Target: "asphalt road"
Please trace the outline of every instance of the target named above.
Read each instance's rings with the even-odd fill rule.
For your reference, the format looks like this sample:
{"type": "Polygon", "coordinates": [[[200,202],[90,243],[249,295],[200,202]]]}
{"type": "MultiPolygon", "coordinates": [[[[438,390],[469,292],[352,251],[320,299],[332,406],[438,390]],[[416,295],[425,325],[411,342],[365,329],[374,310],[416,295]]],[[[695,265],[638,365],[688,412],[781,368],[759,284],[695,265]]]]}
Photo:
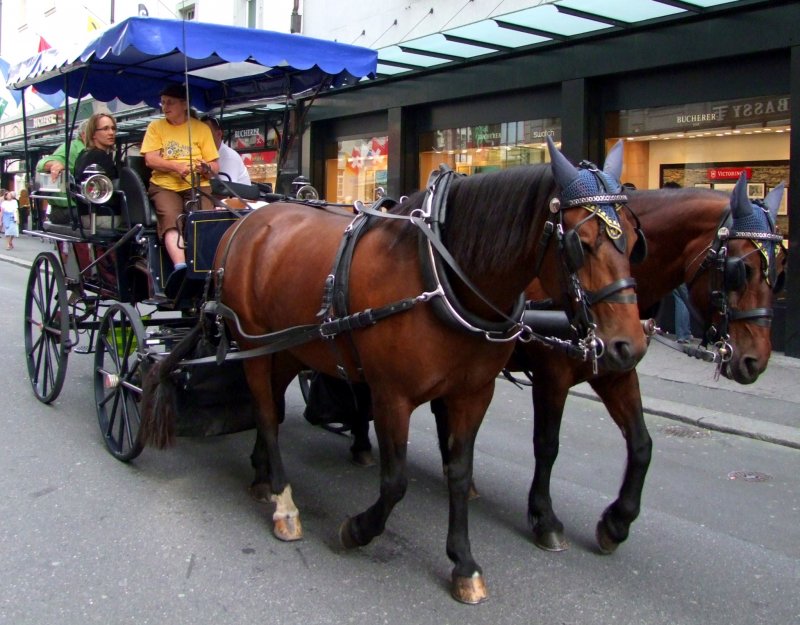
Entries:
{"type": "Polygon", "coordinates": [[[413,417],[409,451],[409,492],[390,518],[386,533],[368,546],[348,553],[339,548],[336,531],[342,519],[371,505],[378,493],[378,469],[361,469],[347,462],[349,441],[308,425],[302,418],[302,401],[297,387],[290,389],[281,442],[306,533],[303,541],[286,545],[271,536],[271,509],[249,499],[251,432],[211,439],[180,439],[177,448],[161,452],[148,449],[129,466],[115,461],[104,449],[94,411],[90,355],[71,354],[65,390],[51,407],[37,403],[27,383],[22,342],[22,299],[27,270],[0,262],[0,322],[4,388],[0,395],[0,540],[0,624],[164,623],[371,624],[554,624],[739,625],[800,623],[800,451],[743,437],[694,429],[657,417],[647,417],[656,446],[640,515],[627,542],[612,556],[600,556],[594,544],[594,525],[619,488],[625,449],[619,433],[599,403],[571,396],[552,488],[556,509],[567,527],[572,549],[560,554],[542,553],[529,540],[525,517],[527,491],[532,472],[530,394],[501,381],[478,440],[475,473],[482,496],[470,508],[472,551],[484,568],[491,599],[481,606],[462,606],[448,596],[450,564],[445,554],[447,500],[431,417],[424,408],[413,417]],[[755,475],[764,481],[730,478],[755,475]]]}

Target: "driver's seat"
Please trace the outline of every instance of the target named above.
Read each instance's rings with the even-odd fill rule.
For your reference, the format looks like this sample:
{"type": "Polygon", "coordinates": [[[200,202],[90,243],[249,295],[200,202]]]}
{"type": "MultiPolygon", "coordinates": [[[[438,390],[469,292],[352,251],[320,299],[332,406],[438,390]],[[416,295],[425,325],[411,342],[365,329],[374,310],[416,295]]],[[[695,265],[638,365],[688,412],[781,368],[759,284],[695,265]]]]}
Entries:
{"type": "Polygon", "coordinates": [[[124,166],[119,169],[119,189],[124,195],[124,203],[123,214],[129,221],[128,228],[136,224],[141,224],[146,227],[153,227],[156,223],[155,215],[142,179],[136,171],[130,167],[124,166]]]}

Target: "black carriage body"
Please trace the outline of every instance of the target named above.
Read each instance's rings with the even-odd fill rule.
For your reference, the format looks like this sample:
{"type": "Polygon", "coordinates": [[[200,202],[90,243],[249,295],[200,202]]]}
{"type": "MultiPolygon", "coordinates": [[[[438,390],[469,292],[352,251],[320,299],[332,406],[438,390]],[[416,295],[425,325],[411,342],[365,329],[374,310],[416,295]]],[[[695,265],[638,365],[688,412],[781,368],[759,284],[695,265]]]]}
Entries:
{"type": "Polygon", "coordinates": [[[196,211],[187,215],[185,228],[186,254],[188,272],[187,276],[191,279],[205,279],[213,269],[214,259],[219,242],[226,231],[240,219],[249,214],[251,210],[234,211],[230,210],[210,210],[206,211],[196,211]]]}

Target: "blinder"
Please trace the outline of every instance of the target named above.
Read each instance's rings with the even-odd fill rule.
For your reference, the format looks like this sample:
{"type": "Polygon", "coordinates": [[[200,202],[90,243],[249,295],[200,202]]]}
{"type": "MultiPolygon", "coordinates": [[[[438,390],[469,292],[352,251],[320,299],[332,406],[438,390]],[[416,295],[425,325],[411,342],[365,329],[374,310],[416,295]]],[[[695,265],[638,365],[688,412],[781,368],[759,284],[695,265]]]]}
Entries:
{"type": "Polygon", "coordinates": [[[647,258],[648,250],[647,242],[644,233],[641,228],[637,226],[635,229],[635,233],[637,237],[636,242],[635,242],[630,255],[629,260],[631,264],[641,264],[647,258]]]}
{"type": "Polygon", "coordinates": [[[727,257],[724,261],[723,274],[724,286],[726,291],[737,291],[743,288],[747,282],[746,271],[746,266],[744,260],[740,257],[727,257]]]}
{"type": "Polygon", "coordinates": [[[583,244],[578,233],[575,229],[571,229],[562,236],[562,249],[567,267],[571,273],[575,273],[584,265],[585,259],[584,255],[583,244]]]}

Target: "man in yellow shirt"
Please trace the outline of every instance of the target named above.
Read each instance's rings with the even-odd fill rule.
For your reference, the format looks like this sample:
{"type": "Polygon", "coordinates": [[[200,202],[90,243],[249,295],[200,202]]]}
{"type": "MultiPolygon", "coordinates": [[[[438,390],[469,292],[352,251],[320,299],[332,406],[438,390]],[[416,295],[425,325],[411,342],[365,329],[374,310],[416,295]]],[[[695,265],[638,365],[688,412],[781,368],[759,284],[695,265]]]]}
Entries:
{"type": "MultiPolygon", "coordinates": [[[[180,235],[177,226],[177,220],[192,197],[192,183],[198,184],[201,190],[210,194],[210,179],[218,173],[218,152],[212,135],[207,125],[190,115],[185,86],[180,84],[169,84],[161,92],[161,105],[165,118],[152,121],[147,128],[140,151],[152,173],[148,194],[156,210],[158,235],[163,239],[165,247],[173,263],[175,271],[169,278],[165,290],[169,296],[182,281],[186,271],[185,253],[179,243],[180,235]]],[[[199,206],[189,206],[190,210],[196,208],[213,209],[213,202],[205,194],[198,194],[199,206]]]]}

